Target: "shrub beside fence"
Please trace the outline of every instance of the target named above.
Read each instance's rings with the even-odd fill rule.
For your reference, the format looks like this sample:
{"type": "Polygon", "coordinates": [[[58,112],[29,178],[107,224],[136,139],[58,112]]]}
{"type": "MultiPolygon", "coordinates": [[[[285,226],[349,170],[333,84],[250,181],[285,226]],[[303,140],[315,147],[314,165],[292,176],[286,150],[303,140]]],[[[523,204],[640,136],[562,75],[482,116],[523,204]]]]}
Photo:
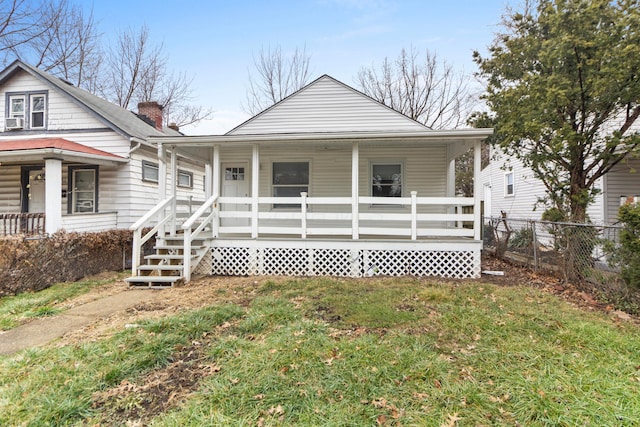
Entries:
{"type": "Polygon", "coordinates": [[[38,291],[58,282],[77,280],[85,276],[102,272],[122,270],[130,266],[132,249],[132,233],[128,230],[111,230],[106,232],[90,233],[73,233],[59,232],[49,236],[35,237],[18,235],[0,238],[0,296],[11,295],[26,291],[38,291]]]}

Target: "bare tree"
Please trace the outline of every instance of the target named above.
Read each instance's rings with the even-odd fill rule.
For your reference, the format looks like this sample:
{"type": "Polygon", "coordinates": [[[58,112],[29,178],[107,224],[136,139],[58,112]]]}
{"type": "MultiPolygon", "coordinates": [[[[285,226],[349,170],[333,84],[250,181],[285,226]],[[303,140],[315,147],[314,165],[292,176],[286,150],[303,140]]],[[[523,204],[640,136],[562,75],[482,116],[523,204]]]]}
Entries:
{"type": "Polygon", "coordinates": [[[262,47],[258,59],[254,55],[255,76],[249,73],[249,85],[246,102],[244,109],[249,113],[254,115],[278,102],[307,84],[310,78],[310,57],[306,52],[306,48],[296,49],[291,56],[286,57],[279,46],[273,49],[262,47]]]}
{"type": "Polygon", "coordinates": [[[40,35],[24,45],[22,55],[34,65],[89,91],[95,91],[98,80],[98,74],[102,56],[99,41],[100,36],[97,31],[92,12],[85,14],[81,6],[71,3],[67,0],[51,0],[42,5],[40,21],[44,29],[40,35]]]}
{"type": "Polygon", "coordinates": [[[6,62],[7,58],[14,57],[16,49],[36,38],[44,31],[43,26],[39,24],[39,19],[40,15],[39,8],[40,4],[26,0],[0,0],[0,53],[3,57],[2,62],[6,62]]]}
{"type": "Polygon", "coordinates": [[[148,28],[144,26],[138,31],[131,29],[120,34],[115,45],[111,47],[107,56],[101,93],[106,98],[125,108],[132,108],[139,102],[156,101],[163,106],[164,123],[174,123],[178,126],[184,126],[207,118],[213,113],[203,107],[190,104],[192,98],[191,79],[184,73],[172,73],[168,68],[167,58],[164,53],[162,44],[154,46],[150,41],[148,28]]]}
{"type": "Polygon", "coordinates": [[[440,62],[435,54],[427,51],[422,59],[412,47],[410,53],[403,49],[397,59],[392,62],[386,57],[378,70],[374,66],[361,68],[357,76],[357,82],[364,93],[382,103],[433,129],[455,128],[465,124],[475,102],[470,90],[467,77],[462,73],[456,72],[453,66],[444,61],[440,62]]]}

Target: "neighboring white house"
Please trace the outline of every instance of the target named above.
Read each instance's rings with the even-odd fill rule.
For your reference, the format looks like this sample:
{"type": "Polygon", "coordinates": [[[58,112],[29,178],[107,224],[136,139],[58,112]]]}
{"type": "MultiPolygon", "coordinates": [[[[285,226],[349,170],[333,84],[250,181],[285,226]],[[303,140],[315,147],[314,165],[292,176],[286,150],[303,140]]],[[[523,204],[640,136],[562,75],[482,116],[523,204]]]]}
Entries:
{"type": "MultiPolygon", "coordinates": [[[[533,177],[531,169],[524,166],[520,160],[506,155],[497,147],[491,147],[490,163],[482,171],[482,175],[484,210],[484,216],[500,216],[503,211],[509,218],[518,219],[540,219],[545,209],[544,205],[536,203],[545,196],[545,188],[541,181],[533,177]]],[[[603,224],[607,225],[616,223],[618,210],[621,204],[628,201],[640,201],[640,159],[630,158],[623,161],[597,182],[596,186],[600,192],[588,209],[589,219],[595,224],[603,224]]]]}
{"type": "MultiPolygon", "coordinates": [[[[154,286],[188,279],[196,263],[200,262],[199,271],[209,274],[253,275],[271,274],[358,276],[375,274],[392,275],[437,275],[451,277],[479,277],[482,242],[480,236],[480,142],[492,133],[492,129],[470,129],[434,131],[329,76],[325,75],[224,135],[151,137],[149,141],[157,145],[161,153],[168,147],[189,157],[197,155],[206,160],[205,170],[206,202],[193,216],[183,221],[176,217],[174,205],[178,198],[166,188],[159,188],[162,202],[135,224],[132,283],[154,286]],[[455,158],[474,147],[477,190],[474,197],[455,197],[455,158]],[[143,237],[141,229],[159,223],[157,240],[161,248],[156,255],[146,258],[153,265],[140,266],[139,247],[154,231],[143,237]],[[472,207],[472,213],[462,213],[462,207],[472,207]]],[[[175,165],[161,163],[161,176],[167,172],[169,182],[174,180],[175,165]]]]}
{"type": "MultiPolygon", "coordinates": [[[[156,102],[141,103],[136,114],[89,93],[21,61],[16,61],[0,72],[0,189],[0,235],[18,232],[53,232],[63,229],[70,231],[97,231],[128,227],[158,202],[159,161],[157,147],[148,142],[148,138],[166,135],[181,135],[176,129],[162,128],[162,109],[156,102]]],[[[185,198],[204,200],[203,161],[181,157],[176,160],[176,179],[178,192],[185,198]]]]}

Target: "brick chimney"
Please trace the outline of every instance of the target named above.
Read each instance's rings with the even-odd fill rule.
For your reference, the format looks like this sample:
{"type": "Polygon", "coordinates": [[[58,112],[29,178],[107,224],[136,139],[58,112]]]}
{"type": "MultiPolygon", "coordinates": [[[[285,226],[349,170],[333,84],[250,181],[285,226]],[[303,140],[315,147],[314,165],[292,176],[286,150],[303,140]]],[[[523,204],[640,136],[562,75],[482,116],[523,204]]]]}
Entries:
{"type": "Polygon", "coordinates": [[[156,129],[162,131],[163,127],[163,118],[162,113],[163,107],[155,101],[148,102],[142,102],[138,103],[138,115],[145,116],[151,120],[155,125],[156,129]]]}

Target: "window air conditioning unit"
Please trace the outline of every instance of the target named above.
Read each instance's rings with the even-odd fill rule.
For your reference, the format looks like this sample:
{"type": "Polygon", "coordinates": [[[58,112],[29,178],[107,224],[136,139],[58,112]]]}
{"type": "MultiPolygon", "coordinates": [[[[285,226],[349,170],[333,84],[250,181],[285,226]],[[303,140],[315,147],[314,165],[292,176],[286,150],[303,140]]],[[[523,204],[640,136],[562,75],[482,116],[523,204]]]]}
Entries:
{"type": "Polygon", "coordinates": [[[5,130],[10,130],[23,129],[24,125],[24,119],[22,118],[6,118],[5,121],[5,130]]]}

